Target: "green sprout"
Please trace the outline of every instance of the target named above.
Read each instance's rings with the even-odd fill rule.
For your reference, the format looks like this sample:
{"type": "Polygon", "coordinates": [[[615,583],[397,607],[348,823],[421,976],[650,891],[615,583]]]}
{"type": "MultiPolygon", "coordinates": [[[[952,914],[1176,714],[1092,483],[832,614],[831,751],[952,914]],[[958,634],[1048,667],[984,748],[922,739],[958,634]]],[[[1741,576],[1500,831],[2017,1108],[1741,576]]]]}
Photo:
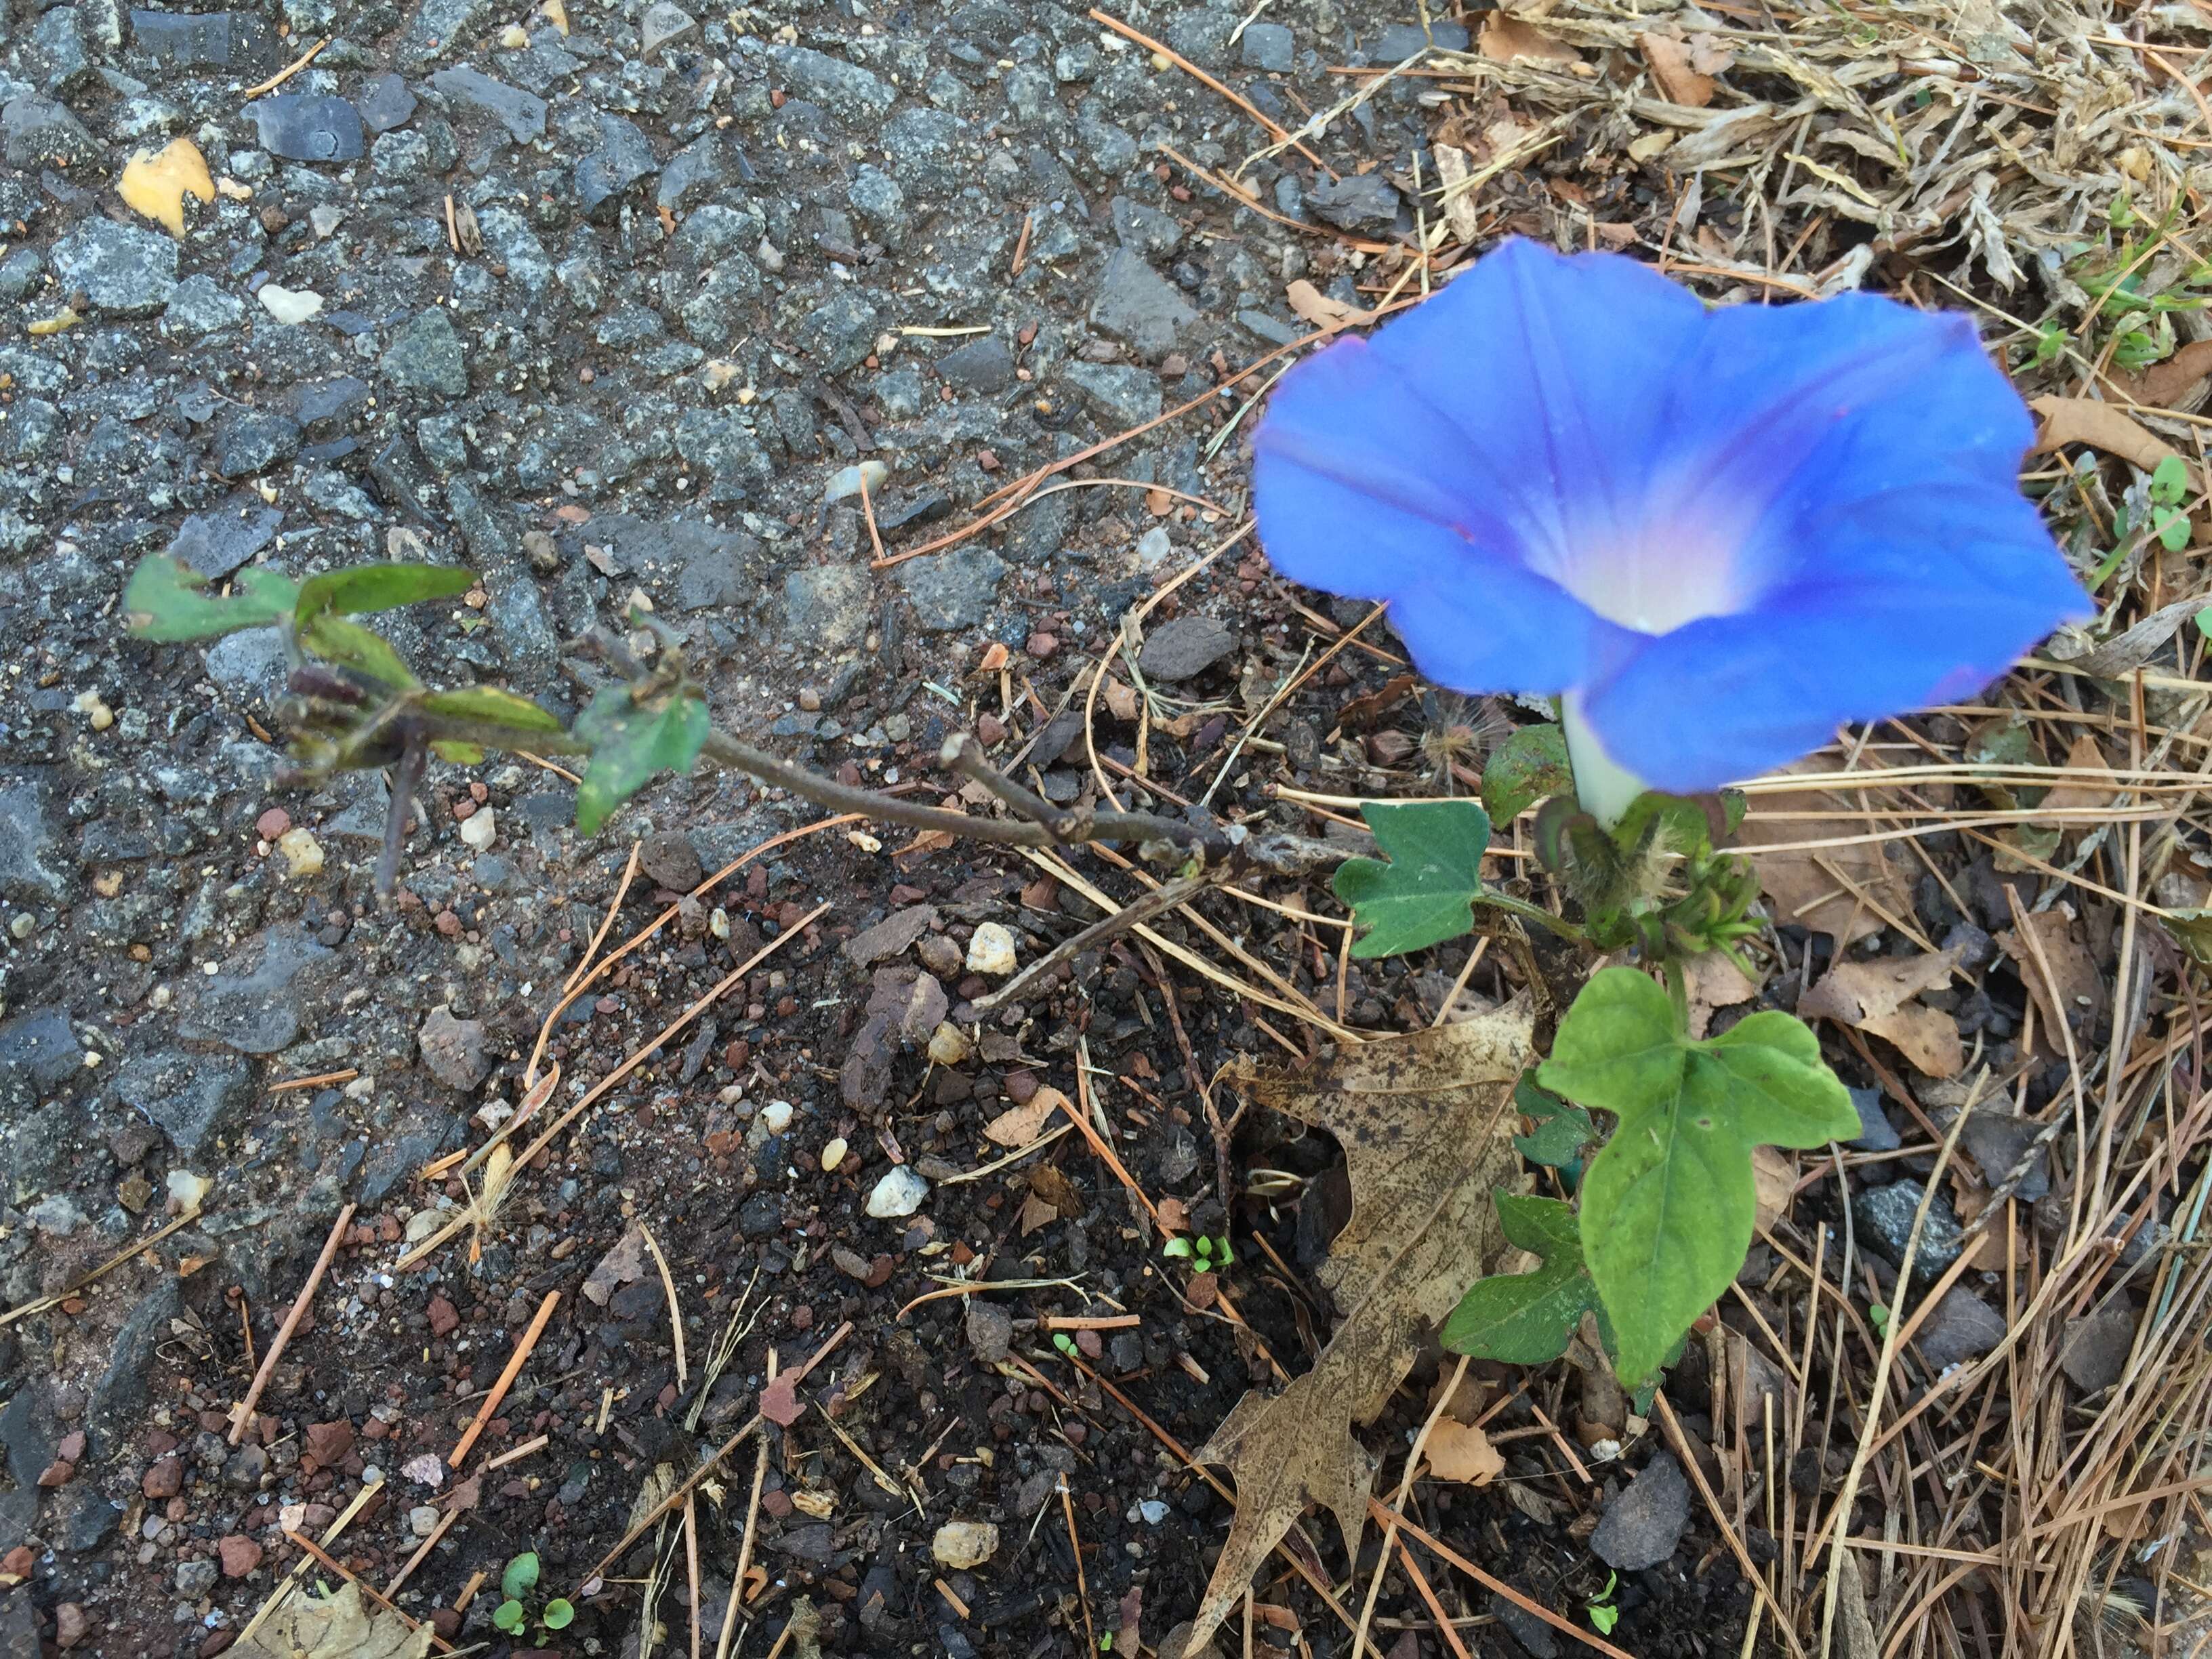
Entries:
{"type": "Polygon", "coordinates": [[[1163,1255],[1170,1259],[1190,1261],[1197,1272],[1212,1272],[1224,1269],[1233,1264],[1235,1255],[1226,1232],[1217,1240],[1200,1234],[1194,1239],[1182,1237],[1170,1237],[1163,1246],[1163,1255]]]}
{"type": "Polygon", "coordinates": [[[1617,1574],[1609,1571],[1606,1584],[1597,1596],[1586,1604],[1586,1610],[1593,1627],[1601,1635],[1610,1635],[1618,1623],[1620,1609],[1612,1601],[1618,1582],[1617,1574]]]}
{"type": "MultiPolygon", "coordinates": [[[[541,1575],[541,1564],[536,1552],[526,1552],[511,1559],[502,1573],[501,1585],[503,1600],[493,1614],[493,1622],[499,1630],[511,1635],[519,1635],[531,1619],[525,1597],[537,1587],[541,1575]]],[[[575,1610],[568,1600],[556,1597],[544,1603],[535,1621],[543,1631],[557,1632],[565,1629],[574,1620],[575,1610]]]]}
{"type": "Polygon", "coordinates": [[[1892,1311],[1887,1305],[1880,1303],[1870,1304],[1868,1310],[1869,1322],[1876,1335],[1887,1340],[1892,1311]]]}
{"type": "Polygon", "coordinates": [[[1054,1346],[1066,1358],[1073,1359],[1078,1356],[1078,1344],[1066,1331],[1054,1332],[1052,1339],[1054,1346]]]}

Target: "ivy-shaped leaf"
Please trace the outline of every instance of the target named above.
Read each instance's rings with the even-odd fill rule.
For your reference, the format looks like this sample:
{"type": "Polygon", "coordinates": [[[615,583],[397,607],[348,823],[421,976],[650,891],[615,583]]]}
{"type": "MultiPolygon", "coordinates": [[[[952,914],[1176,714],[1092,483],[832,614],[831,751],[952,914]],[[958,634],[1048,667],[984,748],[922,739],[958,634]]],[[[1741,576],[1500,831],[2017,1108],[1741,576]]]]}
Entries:
{"type": "Polygon", "coordinates": [[[1481,896],[1480,862],[1490,836],[1491,821],[1481,807],[1468,800],[1399,804],[1370,803],[1362,813],[1389,860],[1349,859],[1340,867],[1332,887],[1338,899],[1350,908],[1364,934],[1351,946],[1353,957],[1366,958],[1400,954],[1440,943],[1472,931],[1471,906],[1481,896]]]}
{"type": "Polygon", "coordinates": [[[1530,805],[1541,798],[1571,791],[1572,775],[1563,732],[1559,725],[1546,723],[1520,727],[1491,755],[1482,771],[1482,799],[1493,823],[1509,825],[1530,805]]]}
{"type": "Polygon", "coordinates": [[[592,756],[577,793],[577,826],[584,834],[594,834],[613,811],[661,769],[688,773],[709,734],[711,723],[707,707],[693,688],[683,687],[651,708],[637,704],[626,687],[603,689],[575,724],[576,735],[592,744],[592,756]]]}
{"type": "Polygon", "coordinates": [[[541,1570],[540,1559],[535,1552],[525,1552],[512,1559],[502,1571],[501,1593],[509,1599],[519,1599],[535,1588],[539,1580],[541,1570]]]}
{"type": "Polygon", "coordinates": [[[1632,1388],[1658,1365],[1676,1338],[1720,1295],[1741,1267],[1754,1227],[1756,1204],[1750,1152],[1759,1144],[1807,1148],[1854,1132],[1858,1121],[1845,1089],[1822,1061],[1814,1034],[1795,1018],[1776,1012],[1756,1012],[1716,1039],[1690,1041],[1666,992],[1638,969],[1613,967],[1593,977],[1560,1024],[1551,1057],[1537,1072],[1543,1085],[1619,1117],[1613,1134],[1590,1164],[1581,1187],[1581,1237],[1585,1261],[1618,1334],[1620,1375],[1632,1388]]]}
{"type": "Polygon", "coordinates": [[[1441,1341],[1450,1351],[1521,1365],[1543,1364],[1564,1354],[1585,1312],[1596,1313],[1601,1339],[1610,1352],[1616,1340],[1584,1260],[1575,1212],[1565,1201],[1499,1192],[1494,1197],[1500,1226],[1509,1242],[1542,1258],[1542,1266],[1527,1273],[1487,1277],[1473,1285],[1442,1328],[1441,1341]]]}
{"type": "Polygon", "coordinates": [[[1514,1137],[1514,1146],[1530,1163],[1565,1171],[1578,1170],[1583,1148],[1596,1139],[1596,1128],[1588,1112],[1540,1087],[1532,1077],[1524,1077],[1515,1091],[1515,1107],[1523,1115],[1534,1120],[1536,1127],[1530,1133],[1514,1137]]]}
{"type": "Polygon", "coordinates": [[[351,614],[395,608],[416,602],[465,592],[476,583],[475,574],[463,568],[416,563],[377,562],[335,570],[312,577],[300,586],[297,604],[299,617],[303,626],[311,617],[324,612],[351,614]]]}
{"type": "Polygon", "coordinates": [[[183,560],[162,552],[146,556],[136,568],[125,589],[124,607],[130,633],[135,638],[167,642],[214,637],[280,621],[294,611],[299,589],[289,578],[264,567],[248,567],[237,574],[232,595],[216,598],[205,592],[208,581],[183,560]]]}

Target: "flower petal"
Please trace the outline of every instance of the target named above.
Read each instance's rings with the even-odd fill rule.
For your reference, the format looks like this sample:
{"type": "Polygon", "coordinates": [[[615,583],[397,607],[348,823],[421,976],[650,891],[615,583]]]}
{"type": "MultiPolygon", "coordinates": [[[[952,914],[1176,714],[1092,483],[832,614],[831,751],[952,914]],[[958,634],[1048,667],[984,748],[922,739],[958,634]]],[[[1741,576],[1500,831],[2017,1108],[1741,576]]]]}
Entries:
{"type": "Polygon", "coordinates": [[[1654,787],[1685,793],[1716,787],[1784,763],[1828,740],[1844,720],[1872,720],[1965,696],[1996,678],[2059,622],[2094,613],[2029,504],[2014,492],[1969,487],[1939,492],[1899,491],[1830,515],[1827,569],[1771,593],[1754,611],[1704,619],[1640,645],[1618,671],[1588,691],[1588,720],[1610,752],[1626,757],[1654,787]]]}

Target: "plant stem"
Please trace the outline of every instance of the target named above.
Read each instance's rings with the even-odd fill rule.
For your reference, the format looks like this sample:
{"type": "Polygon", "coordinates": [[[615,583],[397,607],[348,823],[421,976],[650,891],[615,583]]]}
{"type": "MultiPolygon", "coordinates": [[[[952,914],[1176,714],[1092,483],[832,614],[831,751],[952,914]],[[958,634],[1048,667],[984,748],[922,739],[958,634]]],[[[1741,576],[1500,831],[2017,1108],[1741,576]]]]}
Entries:
{"type": "MultiPolygon", "coordinates": [[[[964,733],[947,742],[944,752],[950,763],[981,783],[1024,817],[1018,819],[990,818],[839,782],[718,729],[709,732],[700,757],[714,766],[735,770],[837,811],[848,811],[922,832],[938,831],[981,842],[1044,848],[1093,842],[1164,842],[1203,853],[1208,864],[1243,860],[1285,872],[1301,872],[1343,854],[1327,844],[1293,836],[1252,836],[1236,828],[1211,828],[1147,813],[1058,810],[982,762],[980,745],[964,733]]],[[[519,734],[512,726],[439,718],[433,735],[505,750],[516,744],[519,734]]],[[[551,756],[589,754],[591,744],[570,733],[525,733],[533,751],[551,756]]]]}

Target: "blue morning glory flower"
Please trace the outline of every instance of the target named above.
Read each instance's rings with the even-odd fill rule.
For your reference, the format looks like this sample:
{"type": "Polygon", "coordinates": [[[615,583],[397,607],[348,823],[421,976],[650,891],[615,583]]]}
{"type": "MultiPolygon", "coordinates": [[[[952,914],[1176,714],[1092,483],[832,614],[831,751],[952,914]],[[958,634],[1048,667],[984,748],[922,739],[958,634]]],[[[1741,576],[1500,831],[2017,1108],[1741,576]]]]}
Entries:
{"type": "Polygon", "coordinates": [[[1340,595],[1389,601],[1391,622],[1427,678],[1456,690],[1560,696],[1583,804],[1610,819],[1644,787],[1690,794],[1756,775],[1819,747],[1841,722],[1891,715],[1978,690],[2059,623],[2094,611],[2015,477],[2033,421],[1964,316],[1926,313],[1874,295],[1714,309],[1650,267],[1610,253],[1565,256],[1516,239],[1370,339],[1344,338],[1285,376],[1255,439],[1256,512],[1262,545],[1286,577],[1340,595]]]}

